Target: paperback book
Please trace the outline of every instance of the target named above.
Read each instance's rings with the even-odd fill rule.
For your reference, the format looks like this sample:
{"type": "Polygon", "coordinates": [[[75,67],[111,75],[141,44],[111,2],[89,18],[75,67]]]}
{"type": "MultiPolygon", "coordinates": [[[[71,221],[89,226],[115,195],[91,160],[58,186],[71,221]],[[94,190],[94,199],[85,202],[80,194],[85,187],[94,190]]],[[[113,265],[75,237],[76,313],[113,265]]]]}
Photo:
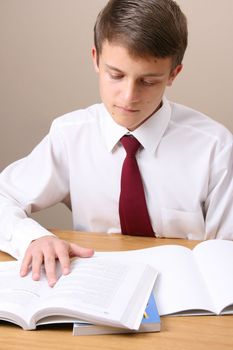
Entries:
{"type": "Polygon", "coordinates": [[[58,281],[52,289],[49,286],[43,271],[41,281],[33,281],[31,275],[22,278],[19,273],[20,267],[20,261],[0,262],[0,319],[17,324],[26,330],[35,329],[38,325],[73,322],[81,319],[89,322],[94,323],[137,330],[140,325],[143,314],[157,276],[157,271],[148,264],[119,260],[115,260],[110,257],[99,257],[95,257],[85,259],[79,258],[72,261],[71,269],[71,273],[67,275],[61,275],[58,281]]]}
{"type": "Polygon", "coordinates": [[[160,331],[161,327],[160,318],[157,308],[154,295],[152,292],[147,304],[145,311],[144,311],[142,320],[139,329],[135,331],[124,328],[120,328],[100,325],[93,324],[83,321],[79,321],[74,323],[73,328],[73,336],[84,335],[116,334],[129,333],[139,333],[152,332],[156,332],[160,331]]]}
{"type": "Polygon", "coordinates": [[[192,249],[179,245],[163,245],[155,247],[125,252],[106,252],[100,253],[101,256],[106,255],[114,256],[125,261],[134,259],[139,262],[147,263],[158,270],[159,274],[154,287],[154,293],[156,300],[158,311],[160,316],[169,315],[216,315],[233,314],[233,241],[227,240],[216,239],[214,240],[209,240],[199,243],[192,249]]]}

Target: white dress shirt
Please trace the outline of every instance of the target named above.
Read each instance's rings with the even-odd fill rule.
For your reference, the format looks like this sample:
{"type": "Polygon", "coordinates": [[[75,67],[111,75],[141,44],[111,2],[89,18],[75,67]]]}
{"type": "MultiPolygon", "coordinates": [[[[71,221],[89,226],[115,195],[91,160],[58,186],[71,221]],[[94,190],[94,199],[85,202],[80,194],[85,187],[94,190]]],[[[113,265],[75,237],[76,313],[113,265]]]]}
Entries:
{"type": "MultiPolygon", "coordinates": [[[[72,112],[54,120],[49,133],[29,155],[6,168],[0,175],[0,249],[8,252],[15,257],[22,256],[29,243],[34,239],[50,233],[29,217],[31,213],[51,206],[59,202],[65,203],[72,211],[74,230],[115,233],[121,231],[118,210],[118,201],[120,190],[121,167],[125,157],[125,151],[118,140],[129,131],[114,122],[103,104],[97,104],[85,109],[72,112]]],[[[170,102],[164,97],[162,108],[132,133],[144,147],[137,153],[137,159],[143,180],[148,209],[156,237],[169,237],[201,240],[215,238],[233,239],[233,136],[226,128],[202,114],[184,106],[170,102]]]]}

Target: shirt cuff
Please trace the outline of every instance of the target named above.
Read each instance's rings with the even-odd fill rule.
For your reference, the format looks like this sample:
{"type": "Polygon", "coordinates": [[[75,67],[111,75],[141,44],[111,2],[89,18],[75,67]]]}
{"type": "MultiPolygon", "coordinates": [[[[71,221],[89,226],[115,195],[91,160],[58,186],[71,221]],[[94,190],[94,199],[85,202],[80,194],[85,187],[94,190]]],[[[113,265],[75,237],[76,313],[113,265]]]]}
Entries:
{"type": "Polygon", "coordinates": [[[32,241],[44,236],[56,236],[44,228],[39,224],[37,222],[30,218],[26,218],[22,220],[20,220],[17,224],[14,228],[14,229],[11,235],[8,239],[7,246],[8,246],[5,251],[14,257],[18,259],[20,259],[24,256],[25,252],[29,245],[32,241]]]}

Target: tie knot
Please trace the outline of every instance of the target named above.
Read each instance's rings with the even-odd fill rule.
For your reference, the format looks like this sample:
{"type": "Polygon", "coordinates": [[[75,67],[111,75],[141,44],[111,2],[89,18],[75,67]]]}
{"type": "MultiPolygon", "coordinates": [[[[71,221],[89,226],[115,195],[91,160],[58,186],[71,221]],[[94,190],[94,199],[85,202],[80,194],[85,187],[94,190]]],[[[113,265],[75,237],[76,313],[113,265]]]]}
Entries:
{"type": "Polygon", "coordinates": [[[134,137],[132,136],[126,135],[122,137],[120,141],[121,143],[124,147],[126,151],[127,155],[127,156],[134,157],[137,151],[141,145],[139,141],[134,137]]]}

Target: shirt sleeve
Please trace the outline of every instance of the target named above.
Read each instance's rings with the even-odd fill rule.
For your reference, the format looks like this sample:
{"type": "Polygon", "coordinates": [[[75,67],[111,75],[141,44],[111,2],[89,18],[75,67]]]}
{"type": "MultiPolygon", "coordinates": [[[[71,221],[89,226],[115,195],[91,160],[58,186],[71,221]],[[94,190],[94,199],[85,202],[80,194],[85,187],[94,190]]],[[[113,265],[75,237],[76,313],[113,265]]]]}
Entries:
{"type": "Polygon", "coordinates": [[[31,241],[43,236],[52,234],[32,219],[30,218],[30,214],[54,205],[65,200],[69,193],[67,158],[61,135],[57,129],[52,125],[49,133],[33,151],[26,157],[8,166],[0,175],[0,249],[17,258],[22,257],[31,241]]]}
{"type": "Polygon", "coordinates": [[[218,154],[214,159],[209,180],[209,193],[205,204],[206,220],[206,238],[209,239],[216,238],[233,240],[233,149],[232,144],[227,144],[218,154]]]}

